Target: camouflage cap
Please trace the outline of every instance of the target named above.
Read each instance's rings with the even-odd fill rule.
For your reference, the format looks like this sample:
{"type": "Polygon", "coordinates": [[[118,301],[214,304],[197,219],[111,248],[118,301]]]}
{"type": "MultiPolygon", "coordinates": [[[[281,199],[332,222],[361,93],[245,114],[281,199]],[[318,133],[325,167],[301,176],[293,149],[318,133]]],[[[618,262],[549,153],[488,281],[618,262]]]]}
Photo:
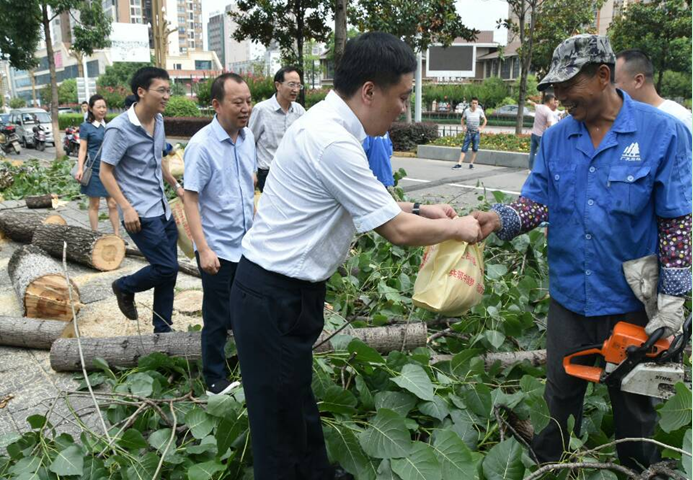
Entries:
{"type": "Polygon", "coordinates": [[[616,59],[607,37],[598,35],[582,34],[565,39],[554,51],[549,73],[543,78],[537,87],[539,91],[543,91],[552,84],[566,81],[574,77],[587,64],[594,63],[615,64],[616,59]]]}

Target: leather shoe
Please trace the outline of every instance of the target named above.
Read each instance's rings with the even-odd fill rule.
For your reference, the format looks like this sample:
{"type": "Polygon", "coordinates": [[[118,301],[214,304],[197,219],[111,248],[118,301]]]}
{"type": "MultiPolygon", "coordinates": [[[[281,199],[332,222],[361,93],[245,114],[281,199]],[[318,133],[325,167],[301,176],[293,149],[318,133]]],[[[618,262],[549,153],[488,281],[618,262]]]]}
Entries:
{"type": "Polygon", "coordinates": [[[122,292],[118,285],[117,286],[117,280],[112,283],[112,289],[116,297],[120,311],[130,320],[138,320],[138,314],[136,306],[134,302],[134,294],[130,293],[130,294],[122,292]]]}

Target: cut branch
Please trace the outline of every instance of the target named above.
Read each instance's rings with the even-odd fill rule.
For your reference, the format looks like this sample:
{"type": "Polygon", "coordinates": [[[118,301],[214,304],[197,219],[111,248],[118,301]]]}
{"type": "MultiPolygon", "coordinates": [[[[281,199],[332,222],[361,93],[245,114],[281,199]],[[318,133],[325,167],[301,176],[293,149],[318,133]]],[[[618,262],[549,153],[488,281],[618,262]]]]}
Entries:
{"type": "MultiPolygon", "coordinates": [[[[500,363],[501,369],[515,364],[527,361],[533,366],[537,367],[546,364],[546,350],[535,350],[533,351],[503,352],[496,352],[488,353],[482,356],[484,360],[487,369],[491,368],[496,362],[500,363]]],[[[454,355],[434,355],[431,361],[432,364],[440,362],[453,360],[454,355]]]]}
{"type": "Polygon", "coordinates": [[[18,317],[0,316],[0,345],[37,349],[49,350],[52,346],[53,342],[62,336],[66,328],[71,328],[63,321],[18,317]]]}
{"type": "Polygon", "coordinates": [[[4,211],[0,213],[0,230],[4,236],[16,242],[23,243],[31,243],[32,238],[37,227],[43,224],[51,224],[66,225],[67,223],[62,216],[56,214],[44,215],[33,212],[4,211]]]}

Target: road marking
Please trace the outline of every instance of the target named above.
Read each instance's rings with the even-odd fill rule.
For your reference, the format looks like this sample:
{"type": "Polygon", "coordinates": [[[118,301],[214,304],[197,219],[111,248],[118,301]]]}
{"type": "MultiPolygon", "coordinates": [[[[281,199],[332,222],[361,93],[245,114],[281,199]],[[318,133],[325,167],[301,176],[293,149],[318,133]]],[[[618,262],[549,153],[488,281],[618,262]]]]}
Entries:
{"type": "Polygon", "coordinates": [[[425,183],[430,183],[430,180],[419,179],[407,177],[405,177],[401,180],[406,180],[414,182],[425,183]]]}
{"type": "Polygon", "coordinates": [[[489,187],[481,187],[465,185],[450,183],[452,184],[447,184],[454,187],[470,189],[479,190],[484,191],[482,190],[491,191],[498,191],[506,194],[517,195],[521,195],[521,192],[511,191],[507,190],[503,190],[489,187]]]}

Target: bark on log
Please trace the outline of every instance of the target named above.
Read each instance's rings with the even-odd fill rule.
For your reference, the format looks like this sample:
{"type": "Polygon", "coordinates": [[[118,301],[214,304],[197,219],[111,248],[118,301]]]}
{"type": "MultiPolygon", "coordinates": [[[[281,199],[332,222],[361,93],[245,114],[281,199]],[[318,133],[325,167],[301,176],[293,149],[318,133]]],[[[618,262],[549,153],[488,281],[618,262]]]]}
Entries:
{"type": "MultiPolygon", "coordinates": [[[[178,262],[179,266],[179,271],[194,277],[201,278],[201,276],[196,263],[184,260],[178,262]]],[[[144,258],[144,256],[140,250],[135,247],[126,247],[126,255],[144,258]]]]}
{"type": "Polygon", "coordinates": [[[25,197],[25,201],[27,208],[31,209],[46,208],[53,208],[53,199],[58,197],[54,194],[45,194],[47,195],[33,196],[29,196],[25,197]]]}
{"type": "MultiPolygon", "coordinates": [[[[528,361],[532,366],[537,367],[546,364],[546,350],[535,350],[531,351],[503,352],[492,352],[482,356],[486,369],[491,368],[496,362],[500,362],[500,367],[505,368],[524,361],[528,361]]],[[[434,355],[430,364],[452,360],[453,355],[434,355]]]]}
{"type": "MultiPolygon", "coordinates": [[[[154,352],[161,352],[173,357],[184,357],[194,361],[201,359],[200,332],[175,332],[166,334],[155,334],[135,336],[93,338],[82,338],[81,343],[87,370],[95,370],[93,360],[98,357],[103,358],[110,366],[135,367],[140,358],[154,352]]],[[[426,344],[426,325],[421,323],[412,323],[408,325],[384,327],[353,329],[344,333],[360,339],[382,353],[403,349],[410,350],[426,344]]],[[[80,371],[81,367],[78,347],[76,339],[59,338],[54,342],[50,352],[51,367],[56,371],[80,371]]],[[[329,341],[315,351],[325,352],[332,349],[329,341]]],[[[330,333],[325,331],[315,344],[322,342],[330,333]]]]}
{"type": "Polygon", "coordinates": [[[0,345],[38,349],[49,350],[54,342],[64,334],[65,330],[69,325],[62,321],[21,317],[16,317],[0,316],[0,345]]]}
{"type": "MultiPolygon", "coordinates": [[[[44,251],[35,245],[26,245],[15,251],[8,264],[8,273],[19,302],[23,310],[23,315],[28,317],[68,321],[73,318],[69,300],[69,291],[62,270],[62,266],[44,251]]],[[[76,314],[81,306],[79,299],[79,290],[71,279],[72,289],[72,297],[76,314]]]]}
{"type": "Polygon", "coordinates": [[[34,232],[32,243],[45,251],[55,258],[62,259],[63,251],[63,242],[67,242],[67,259],[101,271],[111,271],[119,268],[125,256],[125,244],[123,240],[115,235],[101,233],[75,226],[59,225],[47,225],[39,225],[34,232]]]}
{"type": "Polygon", "coordinates": [[[26,212],[4,211],[0,213],[0,230],[4,236],[20,243],[31,243],[32,238],[37,227],[43,224],[51,224],[66,225],[67,223],[64,218],[57,214],[44,215],[33,212],[26,212]]]}

